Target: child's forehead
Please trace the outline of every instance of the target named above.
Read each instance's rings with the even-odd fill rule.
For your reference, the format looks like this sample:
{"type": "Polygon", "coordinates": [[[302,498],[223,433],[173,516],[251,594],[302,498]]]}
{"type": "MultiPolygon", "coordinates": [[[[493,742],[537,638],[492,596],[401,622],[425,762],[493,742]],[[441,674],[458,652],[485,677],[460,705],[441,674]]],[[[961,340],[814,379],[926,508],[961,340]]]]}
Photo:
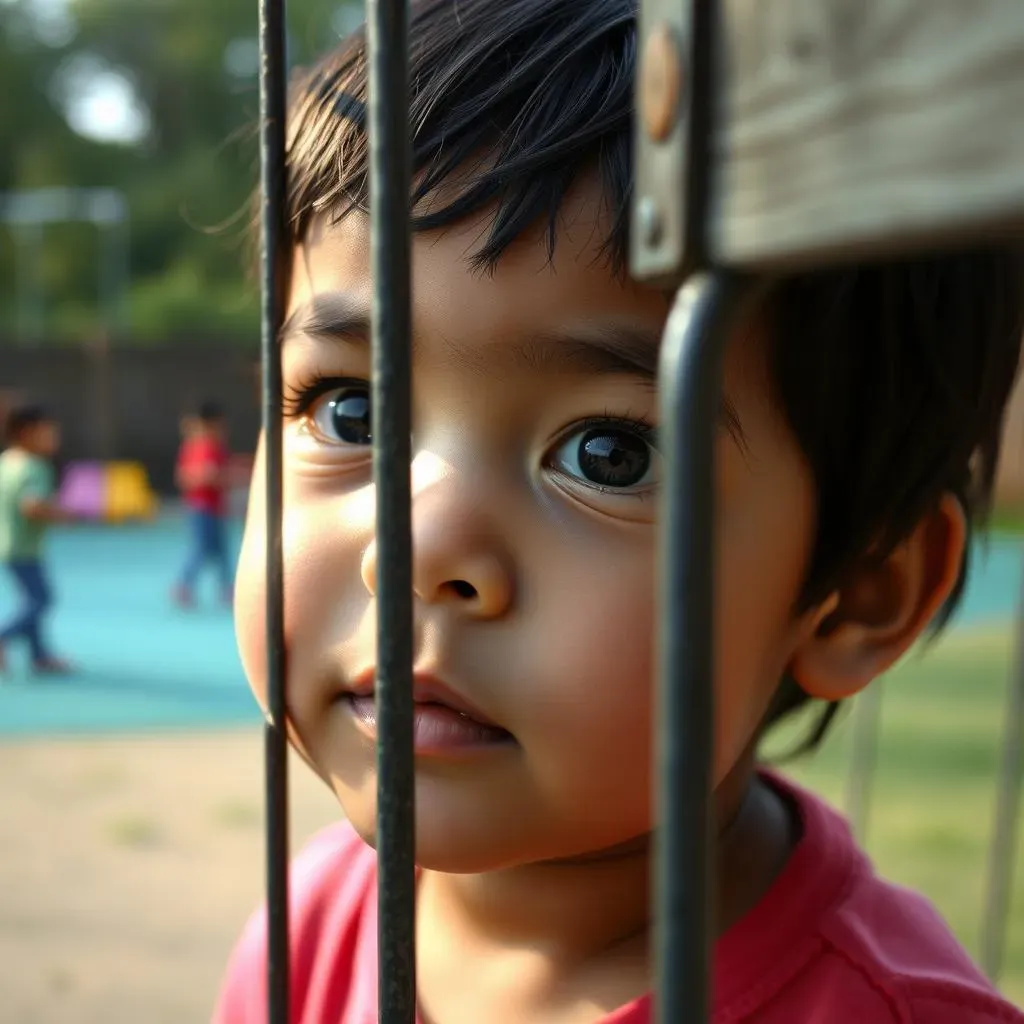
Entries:
{"type": "MultiPolygon", "coordinates": [[[[598,349],[614,349],[619,341],[633,353],[627,361],[645,368],[643,375],[652,377],[671,297],[614,274],[602,250],[602,202],[585,194],[576,205],[566,205],[554,255],[548,258],[543,224],[514,241],[491,273],[474,269],[471,257],[490,222],[486,213],[438,231],[414,233],[412,242],[414,347],[438,366],[439,357],[466,368],[508,369],[510,360],[549,373],[572,361],[558,360],[556,350],[580,341],[595,342],[598,349]],[[512,349],[505,358],[494,350],[505,347],[512,349]]],[[[284,338],[297,341],[304,336],[317,348],[321,340],[339,337],[368,338],[372,293],[369,218],[355,211],[336,221],[319,220],[295,253],[284,338]]],[[[767,339],[759,316],[742,329],[726,354],[727,382],[756,397],[758,406],[774,409],[766,363],[767,339]]],[[[600,358],[588,364],[600,372],[600,358]]],[[[573,365],[588,365],[585,358],[573,365]]]]}
{"type": "MultiPolygon", "coordinates": [[[[413,233],[412,245],[414,325],[452,331],[461,326],[504,324],[512,334],[566,330],[578,323],[594,326],[619,323],[636,330],[660,331],[668,311],[666,296],[615,273],[604,250],[606,208],[596,190],[580,190],[568,199],[561,211],[554,252],[549,254],[544,223],[516,237],[492,270],[478,270],[472,259],[491,223],[492,211],[485,211],[443,229],[413,233]]],[[[295,249],[289,314],[326,296],[341,295],[349,306],[368,307],[372,297],[369,221],[365,214],[355,211],[332,223],[324,219],[315,224],[303,244],[295,249]]]]}

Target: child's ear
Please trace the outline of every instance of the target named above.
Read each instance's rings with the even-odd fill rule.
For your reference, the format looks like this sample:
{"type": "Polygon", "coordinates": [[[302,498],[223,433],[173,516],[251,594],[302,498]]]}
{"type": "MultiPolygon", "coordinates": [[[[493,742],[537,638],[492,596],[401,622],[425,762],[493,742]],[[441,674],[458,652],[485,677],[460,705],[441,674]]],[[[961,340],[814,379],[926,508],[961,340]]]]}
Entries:
{"type": "Polygon", "coordinates": [[[790,673],[803,690],[812,697],[833,701],[853,696],[898,660],[926,628],[954,588],[961,567],[966,539],[966,520],[960,503],[951,495],[946,495],[935,509],[918,523],[912,534],[881,563],[868,561],[812,614],[810,633],[797,649],[790,663],[790,673]]]}

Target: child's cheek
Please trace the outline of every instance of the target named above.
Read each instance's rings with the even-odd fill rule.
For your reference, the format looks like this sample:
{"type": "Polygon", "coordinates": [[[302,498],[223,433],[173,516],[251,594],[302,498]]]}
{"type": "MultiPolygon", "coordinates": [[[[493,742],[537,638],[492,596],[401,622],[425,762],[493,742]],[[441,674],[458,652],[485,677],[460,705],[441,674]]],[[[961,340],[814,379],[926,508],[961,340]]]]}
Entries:
{"type": "MultiPolygon", "coordinates": [[[[236,581],[235,602],[235,628],[240,657],[249,683],[261,706],[266,711],[267,670],[266,595],[266,552],[267,536],[263,446],[261,440],[256,457],[236,581]]],[[[285,510],[282,525],[282,536],[286,599],[285,628],[290,662],[295,644],[297,606],[295,601],[287,596],[295,593],[295,566],[300,563],[299,553],[305,532],[301,502],[289,499],[290,484],[286,479],[285,510]]]]}
{"type": "Polygon", "coordinates": [[[544,791],[556,802],[589,821],[588,836],[594,846],[613,844],[649,828],[649,802],[636,796],[648,790],[652,712],[649,685],[653,669],[653,557],[649,544],[615,546],[606,543],[597,556],[589,549],[569,558],[562,542],[560,559],[554,550],[535,568],[534,581],[544,600],[525,621],[511,677],[519,701],[513,725],[544,791]]]}
{"type": "MultiPolygon", "coordinates": [[[[351,644],[372,650],[373,622],[366,617],[371,597],[359,573],[368,538],[365,524],[373,521],[372,487],[355,487],[347,493],[339,490],[333,476],[304,473],[296,462],[285,475],[282,538],[284,570],[284,625],[288,672],[287,688],[290,723],[304,736],[312,736],[321,727],[327,690],[337,682],[337,652],[351,644]]],[[[236,633],[241,660],[250,686],[264,711],[267,705],[266,564],[266,507],[262,473],[264,464],[262,446],[257,455],[237,578],[235,605],[236,633]]]]}
{"type": "Polygon", "coordinates": [[[263,444],[261,440],[254,463],[252,481],[237,574],[234,606],[236,636],[240,657],[249,683],[261,706],[266,710],[265,552],[266,542],[263,444]]]}
{"type": "Polygon", "coordinates": [[[718,533],[718,558],[716,576],[716,737],[715,774],[718,782],[730,771],[758,731],[791,656],[795,609],[806,568],[812,525],[811,505],[795,472],[786,477],[779,470],[777,484],[735,502],[723,501],[718,533]]]}

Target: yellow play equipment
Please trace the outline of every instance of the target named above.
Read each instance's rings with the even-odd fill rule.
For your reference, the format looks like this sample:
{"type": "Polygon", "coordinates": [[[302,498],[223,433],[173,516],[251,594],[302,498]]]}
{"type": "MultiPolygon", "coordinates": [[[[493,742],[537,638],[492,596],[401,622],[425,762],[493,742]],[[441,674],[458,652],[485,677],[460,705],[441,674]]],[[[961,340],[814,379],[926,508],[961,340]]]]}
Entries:
{"type": "Polygon", "coordinates": [[[158,508],[158,500],[150,485],[147,473],[143,465],[137,462],[120,461],[106,464],[106,501],[105,518],[111,522],[122,522],[129,519],[150,519],[156,516],[158,508]]]}

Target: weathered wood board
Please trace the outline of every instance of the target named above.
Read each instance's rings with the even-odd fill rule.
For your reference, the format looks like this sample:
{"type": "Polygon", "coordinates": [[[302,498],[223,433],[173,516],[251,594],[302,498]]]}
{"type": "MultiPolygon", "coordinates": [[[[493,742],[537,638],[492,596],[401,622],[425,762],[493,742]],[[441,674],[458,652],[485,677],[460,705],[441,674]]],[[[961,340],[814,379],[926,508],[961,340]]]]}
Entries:
{"type": "MultiPolygon", "coordinates": [[[[1024,231],[1024,0],[720,0],[708,251],[715,263],[782,268],[952,245],[988,234],[1024,231]]],[[[651,245],[635,219],[633,263],[638,277],[673,275],[681,259],[687,82],[685,62],[690,0],[645,0],[641,20],[642,39],[666,19],[677,32],[683,57],[680,111],[668,140],[657,144],[644,137],[639,117],[637,198],[651,200],[660,215],[660,239],[651,245]]]]}

